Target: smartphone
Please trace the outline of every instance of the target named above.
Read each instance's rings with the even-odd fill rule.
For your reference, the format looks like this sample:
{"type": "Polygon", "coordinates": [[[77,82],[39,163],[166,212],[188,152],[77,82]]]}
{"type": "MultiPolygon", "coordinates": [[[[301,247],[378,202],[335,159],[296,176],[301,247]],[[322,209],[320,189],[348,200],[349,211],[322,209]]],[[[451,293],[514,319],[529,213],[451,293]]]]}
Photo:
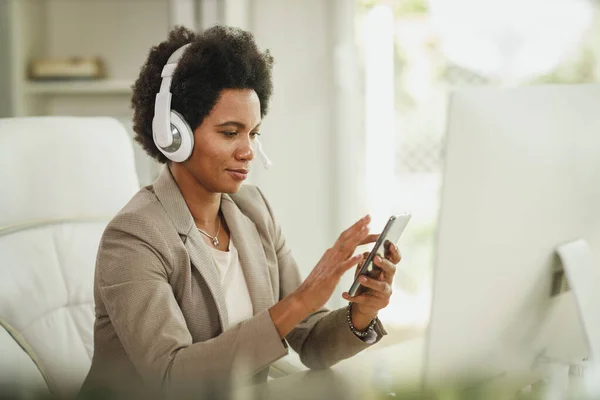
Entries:
{"type": "Polygon", "coordinates": [[[383,230],[370,253],[364,262],[352,285],[348,291],[349,295],[352,296],[362,293],[359,277],[365,275],[374,279],[378,278],[382,270],[373,263],[375,256],[378,255],[384,259],[385,255],[386,242],[390,242],[397,246],[397,244],[402,234],[411,218],[412,214],[404,213],[406,214],[394,215],[390,217],[383,230]]]}

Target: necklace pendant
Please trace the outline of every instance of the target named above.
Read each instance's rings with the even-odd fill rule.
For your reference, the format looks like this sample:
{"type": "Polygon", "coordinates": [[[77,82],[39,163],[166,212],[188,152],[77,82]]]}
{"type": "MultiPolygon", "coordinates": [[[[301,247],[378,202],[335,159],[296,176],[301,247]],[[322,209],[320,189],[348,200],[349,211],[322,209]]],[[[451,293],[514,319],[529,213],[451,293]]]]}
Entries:
{"type": "Polygon", "coordinates": [[[212,240],[214,246],[217,247],[218,247],[220,243],[217,237],[214,237],[212,240]]]}

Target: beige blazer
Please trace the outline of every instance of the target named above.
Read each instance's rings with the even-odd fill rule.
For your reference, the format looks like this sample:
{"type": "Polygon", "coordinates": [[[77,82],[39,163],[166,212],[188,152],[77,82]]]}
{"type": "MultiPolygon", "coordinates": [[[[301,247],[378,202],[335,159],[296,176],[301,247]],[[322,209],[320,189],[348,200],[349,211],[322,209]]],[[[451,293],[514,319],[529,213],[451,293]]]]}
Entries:
{"type": "MultiPolygon", "coordinates": [[[[319,310],[300,323],[282,342],[267,309],[296,289],[301,282],[298,267],[267,202],[257,187],[245,184],[237,194],[222,196],[221,209],[238,252],[252,303],[254,316],[224,331],[228,318],[223,291],[209,248],[197,230],[183,197],[168,168],[164,170],[152,186],[142,188],[108,225],[101,240],[97,258],[94,288],[95,300],[94,353],[91,368],[81,390],[142,384],[148,387],[169,387],[190,385],[235,376],[242,379],[266,380],[269,365],[287,354],[287,342],[299,354],[303,363],[310,368],[326,368],[370,346],[351,332],[346,322],[345,309],[333,311],[319,310]]],[[[386,333],[379,323],[376,327],[377,341],[386,333]]]]}

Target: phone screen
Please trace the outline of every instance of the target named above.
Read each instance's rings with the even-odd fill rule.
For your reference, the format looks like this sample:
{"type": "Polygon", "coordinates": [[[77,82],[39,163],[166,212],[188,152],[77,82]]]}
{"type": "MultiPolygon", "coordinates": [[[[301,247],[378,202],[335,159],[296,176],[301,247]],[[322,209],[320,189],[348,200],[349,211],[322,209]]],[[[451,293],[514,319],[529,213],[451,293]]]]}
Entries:
{"type": "Polygon", "coordinates": [[[358,278],[362,275],[366,275],[374,279],[378,278],[381,271],[373,262],[374,257],[378,255],[383,258],[386,256],[387,242],[393,243],[396,246],[411,217],[411,214],[402,214],[400,215],[390,217],[387,223],[369,255],[363,264],[359,273],[356,277],[348,293],[353,296],[359,292],[360,284],[358,278]]]}

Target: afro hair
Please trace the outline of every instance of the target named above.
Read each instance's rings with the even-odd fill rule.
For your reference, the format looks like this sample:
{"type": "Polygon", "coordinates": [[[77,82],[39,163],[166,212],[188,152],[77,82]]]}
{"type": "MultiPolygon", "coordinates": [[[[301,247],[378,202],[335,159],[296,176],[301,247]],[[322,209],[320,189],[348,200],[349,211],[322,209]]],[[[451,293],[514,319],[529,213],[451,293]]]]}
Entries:
{"type": "Polygon", "coordinates": [[[273,58],[268,50],[261,52],[258,48],[251,33],[238,28],[215,26],[200,33],[196,33],[184,27],[176,27],[170,32],[167,40],[151,48],[147,59],[133,87],[131,103],[133,110],[133,127],[135,134],[135,139],[149,155],[161,163],[167,163],[168,159],[160,152],[153,141],[152,126],[155,98],[160,89],[162,69],[173,52],[185,44],[191,43],[180,60],[174,73],[170,89],[172,96],[171,109],[181,114],[193,131],[200,125],[213,108],[219,99],[222,91],[226,89],[253,89],[259,98],[262,118],[266,115],[273,88],[272,79],[273,58]]]}

